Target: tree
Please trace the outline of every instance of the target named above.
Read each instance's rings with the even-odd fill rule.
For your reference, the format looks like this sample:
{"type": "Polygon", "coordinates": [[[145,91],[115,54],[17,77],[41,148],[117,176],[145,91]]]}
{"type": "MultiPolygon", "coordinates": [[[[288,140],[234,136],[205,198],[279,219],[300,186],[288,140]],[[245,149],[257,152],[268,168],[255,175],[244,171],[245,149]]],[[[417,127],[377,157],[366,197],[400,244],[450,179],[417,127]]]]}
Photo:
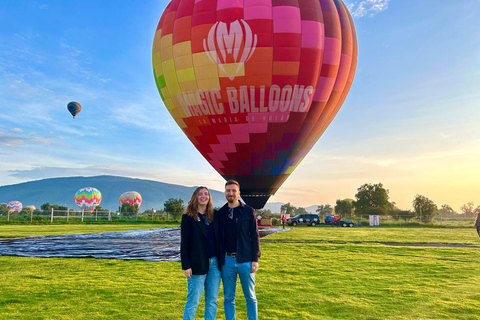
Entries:
{"type": "Polygon", "coordinates": [[[42,204],[40,208],[41,208],[42,211],[46,212],[50,212],[52,207],[49,202],[42,204]]]}
{"type": "Polygon", "coordinates": [[[463,205],[462,205],[461,209],[462,215],[466,216],[465,217],[465,218],[469,218],[474,217],[474,204],[473,202],[469,202],[463,205]]]}
{"type": "Polygon", "coordinates": [[[323,216],[331,215],[332,211],[333,213],[333,208],[328,204],[324,205],[321,205],[317,206],[316,212],[320,215],[323,216]]]}
{"type": "Polygon", "coordinates": [[[290,204],[290,201],[289,203],[282,205],[280,209],[281,213],[282,214],[286,214],[292,216],[294,213],[296,209],[295,207],[290,204]]]}
{"type": "Polygon", "coordinates": [[[389,190],[384,188],[382,184],[378,183],[379,184],[365,184],[361,186],[357,190],[356,196],[356,201],[354,201],[354,206],[356,215],[368,215],[372,214],[377,215],[387,214],[393,210],[393,205],[389,201],[389,190]]]}
{"type": "Polygon", "coordinates": [[[438,210],[437,206],[433,201],[422,195],[417,194],[414,199],[412,203],[415,213],[418,219],[422,222],[431,222],[434,216],[438,214],[438,210]]]}
{"type": "Polygon", "coordinates": [[[8,204],[0,204],[0,213],[1,215],[5,215],[8,214],[9,209],[7,205],[8,204]]]}
{"type": "Polygon", "coordinates": [[[439,214],[443,216],[455,216],[459,214],[453,210],[448,204],[443,204],[439,210],[439,214]]]}
{"type": "Polygon", "coordinates": [[[406,222],[415,217],[415,213],[410,210],[395,210],[392,214],[393,218],[396,220],[402,219],[403,220],[406,222]]]}
{"type": "Polygon", "coordinates": [[[341,216],[351,216],[353,213],[353,205],[352,200],[348,199],[340,200],[339,198],[337,201],[336,199],[335,212],[335,213],[341,216]]]}
{"type": "Polygon", "coordinates": [[[164,208],[165,212],[170,213],[183,213],[184,210],[183,199],[177,198],[171,198],[164,202],[164,208]]]}
{"type": "Polygon", "coordinates": [[[301,207],[297,208],[296,208],[294,212],[295,215],[300,214],[306,214],[308,213],[305,208],[301,207]]]}
{"type": "Polygon", "coordinates": [[[128,216],[132,216],[137,214],[139,210],[139,208],[138,204],[133,205],[133,204],[126,202],[127,203],[123,203],[120,207],[119,205],[119,211],[124,215],[128,216]]]}
{"type": "Polygon", "coordinates": [[[51,206],[54,210],[58,210],[67,211],[68,209],[68,207],[59,205],[58,204],[54,204],[56,205],[51,206]]]}

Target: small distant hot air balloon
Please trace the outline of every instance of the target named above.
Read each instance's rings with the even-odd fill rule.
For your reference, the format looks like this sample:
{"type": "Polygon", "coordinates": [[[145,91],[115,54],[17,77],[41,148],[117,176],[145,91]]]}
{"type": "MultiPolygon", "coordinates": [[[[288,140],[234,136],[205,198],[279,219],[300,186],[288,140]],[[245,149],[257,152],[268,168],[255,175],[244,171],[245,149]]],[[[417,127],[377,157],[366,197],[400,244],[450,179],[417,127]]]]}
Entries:
{"type": "Polygon", "coordinates": [[[12,201],[7,204],[7,205],[10,211],[14,211],[19,212],[22,210],[23,206],[21,202],[19,201],[12,201]]]}
{"type": "Polygon", "coordinates": [[[82,210],[89,211],[93,211],[97,205],[98,206],[101,202],[102,198],[101,192],[98,189],[90,187],[85,187],[87,188],[82,188],[77,191],[74,196],[75,202],[80,208],[82,210]]]}
{"type": "Polygon", "coordinates": [[[129,191],[121,194],[119,201],[120,205],[122,205],[125,203],[129,203],[133,205],[138,205],[139,208],[142,202],[142,197],[138,192],[134,191],[129,191]]]}
{"type": "Polygon", "coordinates": [[[31,205],[24,207],[29,210],[31,212],[32,212],[37,209],[36,208],[34,205],[31,205]]]}
{"type": "Polygon", "coordinates": [[[73,118],[80,112],[82,108],[80,104],[77,102],[72,101],[67,104],[67,108],[70,113],[72,114],[73,118]]]}

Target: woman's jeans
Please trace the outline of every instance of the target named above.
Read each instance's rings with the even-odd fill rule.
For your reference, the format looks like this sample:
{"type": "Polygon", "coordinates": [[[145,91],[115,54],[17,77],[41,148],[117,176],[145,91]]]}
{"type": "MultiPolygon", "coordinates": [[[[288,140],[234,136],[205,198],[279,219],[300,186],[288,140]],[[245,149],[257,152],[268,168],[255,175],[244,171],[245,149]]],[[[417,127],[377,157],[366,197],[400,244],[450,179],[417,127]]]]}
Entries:
{"type": "Polygon", "coordinates": [[[207,274],[201,275],[192,275],[191,278],[187,278],[188,286],[188,293],[184,311],[183,320],[194,320],[196,311],[203,291],[205,288],[205,305],[204,320],[213,320],[216,318],[217,306],[217,301],[221,277],[221,273],[218,269],[218,265],[217,258],[209,258],[209,270],[207,274]]]}
{"type": "Polygon", "coordinates": [[[251,262],[237,263],[236,258],[229,256],[225,256],[225,263],[222,267],[222,279],[224,290],[224,302],[225,320],[235,320],[235,300],[236,290],[237,274],[238,274],[246,302],[247,314],[248,320],[258,320],[257,301],[255,291],[255,274],[251,272],[252,264],[251,262]]]}

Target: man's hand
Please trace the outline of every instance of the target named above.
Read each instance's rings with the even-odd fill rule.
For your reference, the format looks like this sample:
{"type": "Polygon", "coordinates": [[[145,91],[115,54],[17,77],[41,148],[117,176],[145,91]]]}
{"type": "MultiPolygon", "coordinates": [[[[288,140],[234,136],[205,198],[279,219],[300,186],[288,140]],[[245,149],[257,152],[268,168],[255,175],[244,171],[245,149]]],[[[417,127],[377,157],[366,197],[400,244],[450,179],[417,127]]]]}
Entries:
{"type": "Polygon", "coordinates": [[[259,266],[258,262],[252,262],[252,271],[250,272],[255,273],[258,271],[259,266]]]}
{"type": "Polygon", "coordinates": [[[192,269],[190,268],[185,270],[184,269],[184,273],[187,278],[191,278],[192,274],[192,269]]]}

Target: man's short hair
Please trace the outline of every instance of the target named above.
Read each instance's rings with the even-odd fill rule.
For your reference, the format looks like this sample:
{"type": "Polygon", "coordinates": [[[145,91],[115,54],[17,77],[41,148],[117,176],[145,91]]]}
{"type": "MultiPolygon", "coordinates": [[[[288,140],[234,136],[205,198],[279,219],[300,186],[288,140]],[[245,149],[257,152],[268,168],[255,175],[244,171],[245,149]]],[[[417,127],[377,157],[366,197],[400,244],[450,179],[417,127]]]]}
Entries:
{"type": "Polygon", "coordinates": [[[229,186],[227,185],[233,185],[231,184],[237,185],[240,190],[240,184],[235,180],[231,179],[229,180],[225,183],[225,187],[229,186]]]}

